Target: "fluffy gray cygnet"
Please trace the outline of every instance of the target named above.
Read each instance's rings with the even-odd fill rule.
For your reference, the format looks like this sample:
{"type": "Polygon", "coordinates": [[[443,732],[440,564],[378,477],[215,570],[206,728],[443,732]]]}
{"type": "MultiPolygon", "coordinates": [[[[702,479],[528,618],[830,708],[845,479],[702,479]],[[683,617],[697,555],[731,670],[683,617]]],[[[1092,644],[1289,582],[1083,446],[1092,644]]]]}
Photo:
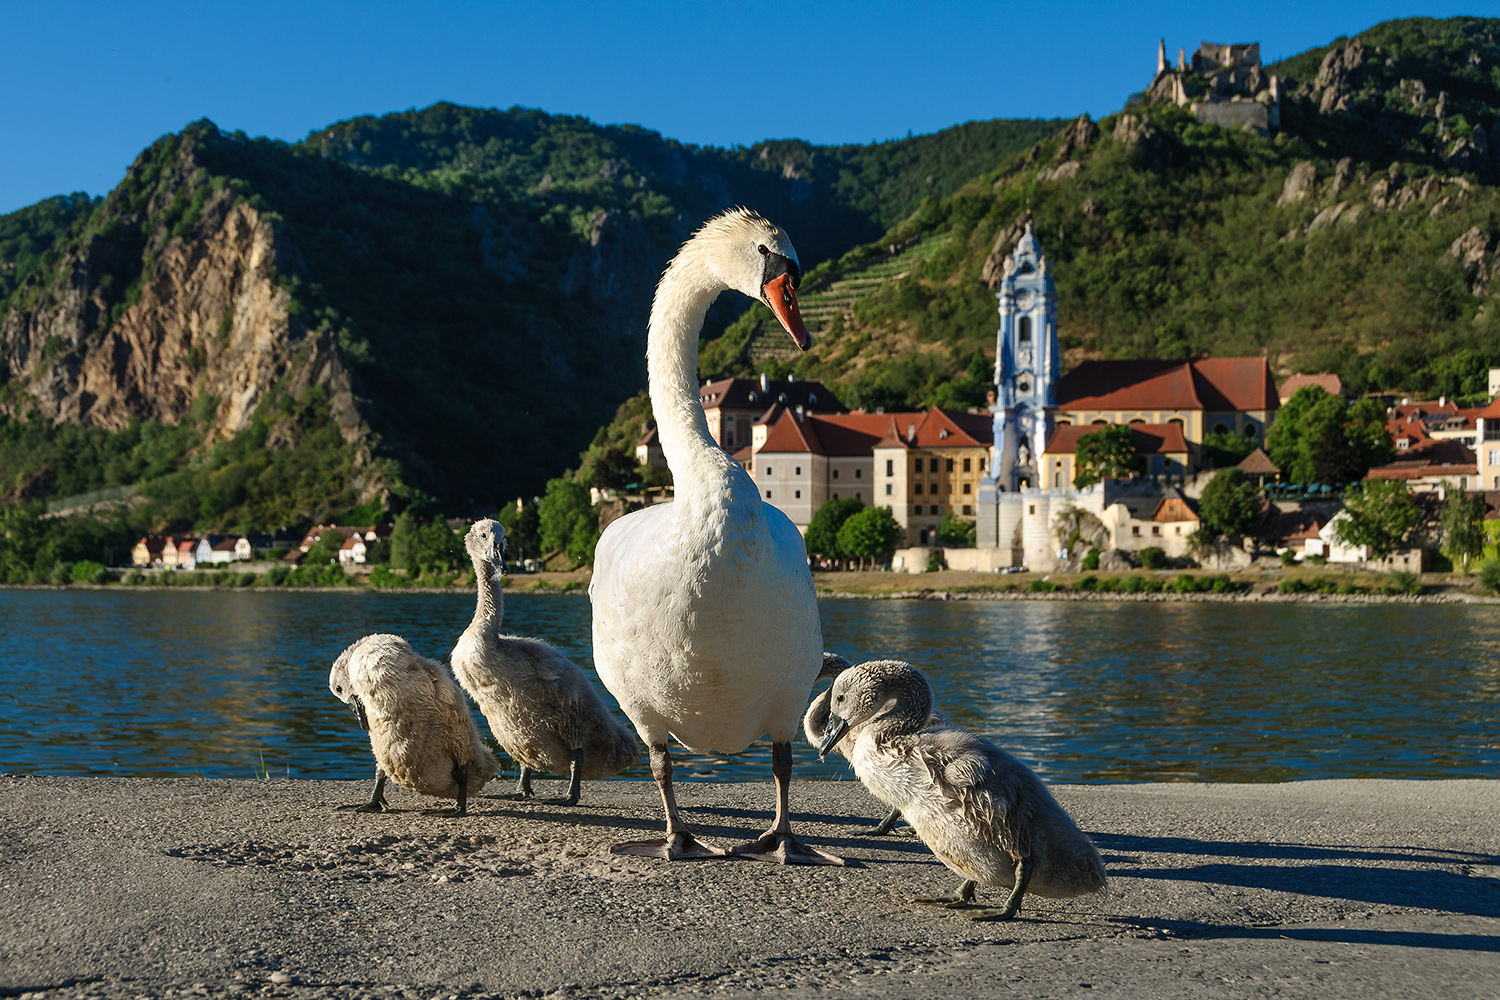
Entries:
{"type": "Polygon", "coordinates": [[[388,807],[383,793],[388,777],[409,790],[436,797],[456,799],[456,815],[466,815],[468,797],[477,793],[497,770],[497,762],[483,742],[463,694],[441,663],[416,654],[405,639],[391,634],[373,634],[360,639],[342,652],[330,670],[329,689],[342,701],[349,705],[368,734],[376,764],[376,782],[369,801],[353,808],[362,812],[382,812],[388,807]]]}
{"type": "Polygon", "coordinates": [[[915,900],[960,908],[971,905],[978,885],[1012,889],[1003,909],[975,913],[974,919],[1008,920],[1018,913],[1025,892],[1051,898],[1066,898],[1100,890],[1107,882],[1099,852],[1031,770],[995,745],[948,722],[932,723],[932,695],[925,678],[907,662],[885,660],[868,662],[841,672],[830,690],[830,712],[819,750],[823,756],[845,739],[853,769],[869,791],[902,814],[925,844],[964,880],[954,897],[915,900]]]}
{"type": "Polygon", "coordinates": [[[577,804],[583,779],[610,778],[640,759],[636,737],[613,717],[580,667],[555,648],[539,639],[502,634],[503,600],[500,577],[503,573],[504,527],[489,518],[472,525],[464,541],[473,562],[478,592],[475,616],[453,650],[451,660],[456,679],[477,703],[495,739],[522,767],[517,797],[530,798],[532,771],[570,774],[569,794],[559,804],[577,804]]]}

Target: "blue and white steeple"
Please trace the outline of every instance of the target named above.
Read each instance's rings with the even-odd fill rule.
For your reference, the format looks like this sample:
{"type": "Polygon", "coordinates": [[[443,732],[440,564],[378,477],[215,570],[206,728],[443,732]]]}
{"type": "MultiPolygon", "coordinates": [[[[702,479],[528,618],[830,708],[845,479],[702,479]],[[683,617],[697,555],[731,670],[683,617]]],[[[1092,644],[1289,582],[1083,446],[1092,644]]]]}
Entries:
{"type": "Polygon", "coordinates": [[[994,406],[994,440],[990,468],[995,490],[1011,493],[1024,485],[1043,486],[1037,475],[1039,459],[1051,434],[1056,403],[1055,386],[1060,374],[1055,288],[1048,263],[1029,223],[1008,260],[997,297],[1001,322],[997,337],[995,380],[998,394],[994,406]]]}

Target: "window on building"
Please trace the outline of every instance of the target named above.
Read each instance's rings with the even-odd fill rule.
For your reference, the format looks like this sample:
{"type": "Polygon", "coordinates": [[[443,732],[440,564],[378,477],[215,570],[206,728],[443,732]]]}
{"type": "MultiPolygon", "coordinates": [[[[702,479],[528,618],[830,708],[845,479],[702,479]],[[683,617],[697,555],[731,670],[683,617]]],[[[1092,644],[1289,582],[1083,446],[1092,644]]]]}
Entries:
{"type": "Polygon", "coordinates": [[[962,494],[971,494],[971,484],[965,482],[962,486],[962,494]]]}
{"type": "Polygon", "coordinates": [[[929,530],[925,528],[920,530],[919,539],[919,544],[924,545],[928,544],[929,530]]]}
{"type": "Polygon", "coordinates": [[[914,464],[914,474],[921,474],[923,470],[923,461],[920,457],[915,459],[914,464]]]}
{"type": "Polygon", "coordinates": [[[939,471],[939,460],[936,458],[931,458],[929,464],[930,472],[935,473],[939,471]]]}
{"type": "Polygon", "coordinates": [[[1028,505],[1028,515],[1035,515],[1036,511],[1035,504],[1030,504],[1032,505],[1028,505]]]}
{"type": "Polygon", "coordinates": [[[971,468],[972,458],[964,458],[962,468],[964,472],[970,472],[971,468]]]}
{"type": "Polygon", "coordinates": [[[836,468],[832,470],[832,479],[839,479],[839,470],[836,468]]]}
{"type": "Polygon", "coordinates": [[[1109,426],[1109,421],[1102,419],[1096,419],[1091,422],[1090,426],[1109,426]]]}
{"type": "Polygon", "coordinates": [[[893,460],[886,460],[885,475],[888,477],[893,476],[893,460]]]}
{"type": "Polygon", "coordinates": [[[772,499],[772,491],[768,489],[766,492],[766,499],[772,499]]]}
{"type": "Polygon", "coordinates": [[[953,485],[950,481],[944,484],[944,492],[947,494],[952,494],[953,490],[953,485]]]}
{"type": "Polygon", "coordinates": [[[1062,485],[1060,472],[1055,472],[1053,485],[1055,487],[1059,487],[1062,485]]]}
{"type": "Polygon", "coordinates": [[[855,468],[854,473],[854,478],[858,479],[862,478],[862,468],[855,468]]]}
{"type": "Polygon", "coordinates": [[[728,447],[734,447],[735,443],[735,435],[732,430],[727,433],[726,440],[728,447]]]}
{"type": "Polygon", "coordinates": [[[1160,525],[1153,525],[1151,531],[1152,537],[1160,537],[1160,525]]]}
{"type": "Polygon", "coordinates": [[[955,469],[955,464],[953,459],[950,458],[945,460],[945,471],[952,473],[955,469]]]}
{"type": "MultiPolygon", "coordinates": [[[[888,496],[893,495],[893,484],[887,483],[885,486],[885,494],[888,496]]],[[[1500,477],[1497,477],[1497,488],[1500,488],[1500,477]]]]}
{"type": "Polygon", "coordinates": [[[931,515],[936,516],[940,515],[941,510],[939,505],[931,505],[930,510],[931,515]]]}
{"type": "Polygon", "coordinates": [[[1258,435],[1258,428],[1256,424],[1252,423],[1247,423],[1243,429],[1244,436],[1249,439],[1255,439],[1258,435]]]}
{"type": "Polygon", "coordinates": [[[1468,491],[1468,477],[1462,475],[1459,480],[1459,491],[1468,491]]]}
{"type": "Polygon", "coordinates": [[[1500,464],[1500,450],[1492,449],[1488,451],[1488,465],[1495,465],[1500,464]]]}
{"type": "Polygon", "coordinates": [[[831,495],[832,500],[833,499],[839,499],[839,493],[834,491],[831,495]]]}
{"type": "Polygon", "coordinates": [[[1137,524],[1137,526],[1132,526],[1132,535],[1138,537],[1140,534],[1140,528],[1137,524]]]}
{"type": "Polygon", "coordinates": [[[962,513],[966,516],[972,515],[971,505],[962,505],[962,513]]]}
{"type": "Polygon", "coordinates": [[[862,491],[856,491],[855,498],[861,500],[862,500],[862,491]]]}
{"type": "Polygon", "coordinates": [[[769,476],[771,475],[773,470],[771,466],[767,465],[764,470],[766,475],[769,476]]]}
{"type": "Polygon", "coordinates": [[[985,463],[987,459],[980,457],[978,464],[978,471],[984,471],[986,467],[985,463]]]}
{"type": "Polygon", "coordinates": [[[1029,316],[1023,316],[1019,318],[1018,329],[1018,342],[1022,344],[1029,344],[1031,341],[1031,320],[1029,316]]]}
{"type": "Polygon", "coordinates": [[[1180,525],[1175,526],[1174,535],[1180,536],[1182,532],[1182,529],[1180,525]]]}
{"type": "Polygon", "coordinates": [[[1028,378],[1024,376],[1017,381],[1017,392],[1022,395],[1029,395],[1031,392],[1031,384],[1028,378]]]}
{"type": "Polygon", "coordinates": [[[801,499],[801,490],[794,490],[794,499],[801,499]]]}
{"type": "Polygon", "coordinates": [[[921,495],[923,491],[923,484],[919,483],[915,483],[913,489],[914,495],[921,495]]]}
{"type": "Polygon", "coordinates": [[[802,476],[802,467],[797,465],[794,469],[794,476],[802,476]]]}
{"type": "Polygon", "coordinates": [[[1214,433],[1219,433],[1221,434],[1229,432],[1229,427],[1221,422],[1215,424],[1213,429],[1214,433]]]}
{"type": "Polygon", "coordinates": [[[1071,426],[1071,419],[1058,419],[1056,422],[1056,426],[1071,426]]]}

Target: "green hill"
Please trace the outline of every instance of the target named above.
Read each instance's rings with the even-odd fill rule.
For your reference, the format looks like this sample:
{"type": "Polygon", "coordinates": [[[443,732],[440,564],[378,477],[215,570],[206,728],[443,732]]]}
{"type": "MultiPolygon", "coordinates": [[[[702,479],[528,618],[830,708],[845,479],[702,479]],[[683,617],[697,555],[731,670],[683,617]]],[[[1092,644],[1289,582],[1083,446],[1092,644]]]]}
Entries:
{"type": "MultiPolygon", "coordinates": [[[[993,121],[875,146],[820,147],[789,140],[727,150],[686,146],[644,129],[516,108],[500,111],[439,104],[424,110],[339,123],[292,144],[227,134],[205,121],[153,143],[105,200],[55,199],[0,219],[0,500],[41,499],[120,485],[142,485],[137,524],[253,530],[335,516],[369,518],[385,507],[464,513],[541,491],[621,402],[644,385],[644,327],[654,283],[671,252],[705,217],[734,203],[756,204],[796,234],[808,264],[877,235],[929,192],[949,193],[971,175],[1054,130],[1057,123],[993,121]]],[[[727,300],[715,316],[720,328],[746,305],[727,300]]]]}
{"type": "Polygon", "coordinates": [[[812,353],[796,358],[772,348],[767,311],[758,308],[703,350],[704,375],[766,369],[827,381],[853,406],[980,403],[993,362],[995,307],[987,280],[1019,234],[1018,221],[1028,211],[1058,282],[1060,333],[1068,364],[1086,357],[1174,357],[1266,353],[1277,372],[1337,370],[1355,390],[1472,396],[1486,392],[1485,368],[1500,361],[1500,343],[1487,296],[1500,220],[1500,124],[1500,20],[1396,20],[1264,69],[1281,75],[1281,126],[1270,138],[1198,122],[1187,108],[1141,99],[1098,123],[1075,125],[974,179],[947,198],[931,198],[880,238],[807,275],[806,312],[820,323],[812,353]],[[1282,197],[1298,164],[1309,164],[1316,177],[1299,196],[1282,197]]]}

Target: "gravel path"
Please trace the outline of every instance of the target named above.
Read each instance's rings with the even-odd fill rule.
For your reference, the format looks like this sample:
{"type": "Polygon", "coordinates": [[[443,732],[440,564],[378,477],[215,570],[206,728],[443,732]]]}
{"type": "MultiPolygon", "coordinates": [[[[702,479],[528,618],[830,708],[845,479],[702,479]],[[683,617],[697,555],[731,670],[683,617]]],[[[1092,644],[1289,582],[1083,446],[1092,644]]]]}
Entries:
{"type": "MultiPolygon", "coordinates": [[[[4,776],[0,786],[0,997],[364,997],[869,996],[1121,996],[1494,997],[1500,994],[1500,781],[1328,781],[1285,784],[1061,786],[1056,794],[1101,848],[1113,880],[1104,894],[1068,902],[1029,898],[1018,921],[974,924],[958,912],[912,906],[909,897],[950,891],[957,882],[910,834],[877,839],[849,834],[881,811],[856,783],[802,783],[793,790],[803,835],[849,860],[848,868],[788,868],[731,860],[670,864],[607,854],[610,842],[650,835],[660,826],[654,786],[630,781],[587,783],[583,805],[569,808],[482,798],[463,820],[428,811],[437,803],[394,789],[392,814],[334,812],[335,806],[364,800],[366,784],[349,782],[41,778],[4,776]]],[[[679,785],[690,819],[719,844],[747,839],[766,823],[772,798],[769,784],[679,785]]]]}

